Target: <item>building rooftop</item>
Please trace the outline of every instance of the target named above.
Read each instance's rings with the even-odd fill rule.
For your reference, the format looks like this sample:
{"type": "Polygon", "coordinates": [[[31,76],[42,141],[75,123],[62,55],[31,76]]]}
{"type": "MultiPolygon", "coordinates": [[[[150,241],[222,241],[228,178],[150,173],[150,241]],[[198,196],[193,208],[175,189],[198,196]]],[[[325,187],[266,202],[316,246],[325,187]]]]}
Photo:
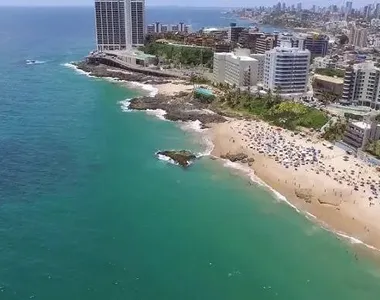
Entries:
{"type": "Polygon", "coordinates": [[[280,53],[310,53],[310,51],[308,50],[300,50],[299,48],[281,47],[276,47],[270,50],[269,51],[273,53],[275,52],[280,53]]]}
{"type": "Polygon", "coordinates": [[[343,84],[344,82],[344,78],[335,77],[318,74],[316,74],[315,73],[314,78],[338,84],[343,84]]]}
{"type": "Polygon", "coordinates": [[[370,129],[371,125],[368,123],[361,121],[357,121],[359,122],[353,122],[352,124],[357,127],[364,130],[366,129],[370,129]]]}
{"type": "Polygon", "coordinates": [[[356,70],[360,69],[365,70],[373,70],[371,69],[375,70],[380,71],[380,69],[376,67],[375,66],[373,61],[367,61],[365,62],[364,62],[353,65],[353,68],[356,70]]]}
{"type": "Polygon", "coordinates": [[[246,55],[238,55],[232,52],[222,52],[220,53],[214,53],[214,56],[222,56],[226,57],[228,56],[232,58],[237,60],[248,61],[256,61],[258,60],[254,58],[246,55]]]}

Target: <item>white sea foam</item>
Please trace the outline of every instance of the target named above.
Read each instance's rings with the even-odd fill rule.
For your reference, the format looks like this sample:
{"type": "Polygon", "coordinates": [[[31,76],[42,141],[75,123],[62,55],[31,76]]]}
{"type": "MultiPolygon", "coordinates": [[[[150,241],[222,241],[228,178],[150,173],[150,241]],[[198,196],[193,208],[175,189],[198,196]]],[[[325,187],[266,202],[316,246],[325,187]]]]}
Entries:
{"type": "Polygon", "coordinates": [[[198,153],[197,156],[198,157],[210,156],[214,148],[214,145],[211,140],[206,137],[203,137],[202,140],[202,142],[205,146],[205,150],[201,152],[198,153]]]}
{"type": "Polygon", "coordinates": [[[195,132],[196,134],[200,134],[202,142],[202,146],[203,144],[206,148],[201,152],[197,153],[197,157],[200,157],[209,156],[212,152],[214,148],[214,145],[207,135],[200,133],[204,133],[207,129],[202,129],[202,123],[198,120],[194,121],[182,122],[179,122],[180,126],[181,129],[187,131],[191,132],[195,132]]]}
{"type": "Polygon", "coordinates": [[[157,158],[160,160],[171,163],[171,164],[178,165],[178,163],[174,161],[174,160],[167,156],[160,154],[159,155],[158,153],[157,158]]]}
{"type": "Polygon", "coordinates": [[[127,83],[133,87],[136,87],[148,92],[149,92],[149,96],[152,97],[156,96],[158,92],[158,88],[156,88],[153,86],[149,84],[145,84],[138,82],[129,82],[127,83]]]}
{"type": "Polygon", "coordinates": [[[182,122],[180,124],[180,127],[184,130],[196,132],[202,132],[205,130],[203,129],[202,128],[202,123],[198,120],[194,121],[182,122]]]}
{"type": "Polygon", "coordinates": [[[91,78],[96,78],[95,76],[91,76],[90,73],[91,72],[87,72],[80,69],[75,65],[72,63],[65,63],[61,65],[63,66],[74,70],[79,74],[84,75],[91,78]]]}
{"type": "MultiPolygon", "coordinates": [[[[225,161],[224,166],[238,170],[248,175],[252,182],[254,182],[266,187],[275,195],[277,199],[283,201],[299,213],[302,213],[298,208],[287,200],[287,198],[271,187],[254,174],[254,172],[249,167],[245,166],[240,163],[232,162],[228,160],[223,160],[225,161]]],[[[379,249],[371,245],[367,244],[360,240],[356,238],[343,233],[338,231],[333,230],[324,223],[322,223],[322,228],[335,234],[343,238],[348,240],[351,244],[359,244],[373,250],[380,251],[379,249]]],[[[312,219],[318,219],[315,215],[305,211],[304,214],[308,217],[312,219]]]]}
{"type": "Polygon", "coordinates": [[[253,170],[249,167],[237,162],[232,162],[228,160],[223,160],[225,161],[223,165],[226,167],[232,168],[240,171],[248,175],[251,181],[265,187],[265,188],[269,189],[274,196],[279,200],[284,202],[294,209],[298,212],[300,213],[300,211],[297,207],[287,200],[287,198],[276,190],[267,184],[257,176],[256,175],[253,170]]]}
{"type": "Polygon", "coordinates": [[[107,81],[114,83],[127,82],[122,80],[121,80],[117,78],[109,77],[103,77],[103,79],[105,79],[107,81]]]}
{"type": "Polygon", "coordinates": [[[129,108],[131,98],[130,100],[130,98],[119,102],[121,108],[123,112],[126,112],[131,111],[129,108]]]}
{"type": "Polygon", "coordinates": [[[47,61],[32,60],[26,60],[26,64],[28,65],[41,64],[45,64],[46,62],[47,61]]]}
{"type": "Polygon", "coordinates": [[[160,119],[161,120],[166,120],[165,117],[165,115],[168,113],[164,110],[160,109],[150,110],[152,109],[148,109],[145,111],[148,115],[152,115],[160,119]]]}

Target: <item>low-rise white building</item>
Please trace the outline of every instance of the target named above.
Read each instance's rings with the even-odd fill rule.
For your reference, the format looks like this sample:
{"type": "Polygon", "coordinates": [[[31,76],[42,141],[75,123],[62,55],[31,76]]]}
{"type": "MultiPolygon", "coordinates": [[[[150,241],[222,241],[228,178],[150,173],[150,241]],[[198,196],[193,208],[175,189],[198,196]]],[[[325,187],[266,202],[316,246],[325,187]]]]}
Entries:
{"type": "Polygon", "coordinates": [[[214,53],[214,60],[213,73],[214,81],[220,83],[227,83],[238,87],[249,86],[253,86],[257,84],[258,72],[258,61],[254,58],[250,57],[249,49],[239,49],[234,52],[228,53],[214,53]]]}
{"type": "Polygon", "coordinates": [[[380,125],[376,122],[356,121],[358,122],[350,122],[347,127],[346,131],[344,135],[343,140],[345,143],[357,149],[361,149],[365,147],[370,141],[376,141],[380,139],[380,125]]]}
{"type": "Polygon", "coordinates": [[[307,92],[308,80],[309,76],[310,54],[310,50],[302,50],[295,48],[277,47],[266,52],[264,74],[264,88],[268,90],[279,90],[280,93],[284,94],[303,93],[307,92]]]}
{"type": "Polygon", "coordinates": [[[137,50],[108,50],[110,51],[105,51],[104,50],[103,55],[107,55],[115,58],[132,65],[136,65],[147,66],[151,65],[156,64],[156,56],[148,54],[145,54],[144,52],[137,50]]]}

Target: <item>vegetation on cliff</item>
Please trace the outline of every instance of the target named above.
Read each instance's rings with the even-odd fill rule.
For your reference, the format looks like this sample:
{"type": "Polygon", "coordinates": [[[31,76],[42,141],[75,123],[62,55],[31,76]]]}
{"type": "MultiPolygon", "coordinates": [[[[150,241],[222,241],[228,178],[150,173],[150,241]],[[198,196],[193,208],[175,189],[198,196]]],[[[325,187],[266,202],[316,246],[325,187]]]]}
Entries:
{"type": "Polygon", "coordinates": [[[155,55],[161,59],[166,63],[170,63],[176,65],[174,66],[179,66],[180,64],[190,66],[204,65],[205,67],[212,68],[213,57],[213,53],[211,49],[204,48],[198,47],[193,47],[184,45],[176,44],[170,44],[154,42],[150,42],[141,49],[146,53],[155,55]]]}

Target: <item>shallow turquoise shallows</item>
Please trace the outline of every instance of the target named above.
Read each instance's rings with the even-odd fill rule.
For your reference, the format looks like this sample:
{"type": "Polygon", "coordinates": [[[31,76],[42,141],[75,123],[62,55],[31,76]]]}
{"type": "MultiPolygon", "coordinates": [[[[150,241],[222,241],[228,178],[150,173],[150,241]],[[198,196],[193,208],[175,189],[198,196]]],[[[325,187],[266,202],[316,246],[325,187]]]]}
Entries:
{"type": "MultiPolygon", "coordinates": [[[[93,17],[91,8],[19,9],[0,8],[0,300],[36,299],[41,300],[146,300],[211,299],[364,300],[380,299],[380,270],[366,258],[355,259],[355,253],[346,243],[308,221],[261,187],[249,185],[247,180],[237,176],[217,162],[204,158],[186,170],[156,159],[154,153],[160,149],[190,149],[201,152],[203,146],[197,143],[191,133],[183,131],[176,125],[139,112],[123,112],[119,102],[138,94],[115,84],[81,75],[63,65],[87,54],[93,47],[93,17]],[[35,64],[27,64],[27,60],[36,60],[35,64]]],[[[180,15],[185,21],[192,20],[199,23],[201,15],[206,22],[219,21],[219,11],[180,10],[172,11],[173,24],[180,15]]],[[[149,9],[148,17],[159,12],[149,9]]]]}

